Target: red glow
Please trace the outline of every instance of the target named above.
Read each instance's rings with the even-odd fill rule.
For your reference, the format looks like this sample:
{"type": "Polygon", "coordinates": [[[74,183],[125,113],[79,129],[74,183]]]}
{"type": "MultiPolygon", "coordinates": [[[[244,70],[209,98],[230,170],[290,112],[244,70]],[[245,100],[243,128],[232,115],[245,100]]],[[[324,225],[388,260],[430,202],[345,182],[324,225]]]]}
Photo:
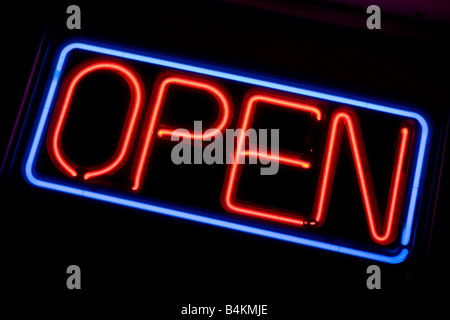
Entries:
{"type": "Polygon", "coordinates": [[[277,161],[282,164],[301,167],[306,169],[310,168],[311,164],[309,162],[298,159],[298,160],[291,157],[284,156],[278,155],[280,156],[274,156],[270,154],[266,154],[259,152],[247,150],[242,153],[246,156],[269,160],[272,161],[277,161]]]}
{"type": "Polygon", "coordinates": [[[306,104],[258,93],[250,95],[243,103],[243,111],[241,116],[240,125],[242,132],[238,138],[238,143],[236,149],[234,162],[229,166],[222,194],[222,202],[224,207],[229,211],[241,214],[278,222],[298,226],[311,225],[311,219],[306,218],[292,212],[287,212],[273,208],[265,208],[253,205],[245,205],[236,203],[235,198],[236,191],[240,176],[242,165],[238,161],[241,156],[256,157],[278,161],[282,164],[293,166],[297,166],[304,169],[310,169],[310,163],[287,155],[282,153],[277,157],[263,153],[244,149],[244,134],[251,125],[253,120],[256,106],[258,102],[268,103],[274,105],[288,108],[303,112],[308,112],[314,114],[318,122],[322,119],[322,114],[319,108],[306,104]]]}
{"type": "Polygon", "coordinates": [[[157,131],[158,137],[169,137],[173,136],[187,138],[194,140],[199,140],[208,139],[214,136],[219,132],[223,132],[227,127],[230,121],[231,113],[231,100],[225,92],[218,84],[208,81],[191,77],[178,75],[174,76],[163,75],[159,80],[159,83],[155,84],[154,93],[153,105],[149,116],[148,116],[138,152],[138,159],[134,169],[133,178],[134,182],[132,189],[137,191],[141,187],[146,168],[151,150],[156,124],[159,120],[162,108],[168,89],[169,85],[178,85],[190,87],[194,89],[206,91],[215,97],[219,106],[219,115],[216,121],[212,126],[212,130],[208,133],[196,134],[189,133],[187,134],[175,132],[175,128],[166,127],[157,131]]]}
{"type": "Polygon", "coordinates": [[[63,88],[61,95],[61,104],[58,106],[53,119],[53,123],[50,127],[48,136],[50,140],[48,145],[50,156],[60,170],[64,173],[73,177],[77,176],[76,168],[80,167],[74,163],[64,154],[61,144],[61,138],[63,130],[75,90],[79,82],[86,76],[93,72],[102,70],[115,72],[124,78],[128,83],[131,93],[131,98],[128,110],[127,119],[123,129],[118,147],[113,157],[104,164],[97,166],[95,170],[87,170],[84,176],[85,180],[114,172],[126,161],[130,148],[130,142],[132,142],[142,105],[143,99],[143,89],[139,75],[129,66],[112,60],[91,60],[75,71],[68,75],[64,82],[63,88]]]}
{"type": "MultiPolygon", "coordinates": [[[[383,224],[378,206],[357,116],[351,111],[338,111],[332,115],[329,133],[327,138],[326,151],[323,162],[312,216],[308,217],[302,214],[253,205],[237,203],[235,199],[237,186],[242,167],[237,161],[241,156],[252,157],[258,157],[277,161],[275,156],[262,154],[256,151],[244,150],[244,135],[242,134],[238,139],[234,163],[230,165],[222,194],[222,204],[228,211],[259,218],[297,226],[311,226],[320,227],[325,221],[330,196],[344,128],[347,130],[351,147],[353,158],[370,234],[373,240],[377,243],[385,245],[390,243],[395,239],[400,215],[400,211],[405,189],[409,157],[407,160],[407,148],[412,136],[409,129],[405,127],[401,128],[395,163],[391,183],[387,208],[383,224]]],[[[257,102],[264,102],[314,113],[319,121],[322,116],[319,109],[315,107],[276,99],[264,95],[258,94],[249,97],[245,103],[241,119],[241,126],[244,132],[251,126],[257,102]]],[[[309,169],[311,164],[305,161],[284,155],[280,153],[279,162],[286,165],[296,166],[305,169],[309,169]]]]}
{"type": "Polygon", "coordinates": [[[406,172],[407,164],[405,159],[406,155],[407,146],[410,134],[408,128],[404,127],[400,130],[399,146],[397,152],[394,169],[392,176],[388,203],[384,223],[382,223],[367,159],[358,119],[351,111],[338,111],[333,114],[331,121],[330,128],[327,140],[326,152],[322,167],[314,208],[314,218],[320,226],[324,223],[325,219],[332,187],[335,170],[344,128],[347,130],[358,180],[360,190],[371,237],[376,243],[383,244],[391,243],[396,237],[400,211],[406,182],[406,172]]]}
{"type": "MultiPolygon", "coordinates": [[[[413,132],[410,125],[401,127],[385,213],[380,212],[374,188],[358,118],[352,110],[342,108],[335,111],[331,117],[312,213],[306,214],[236,201],[236,194],[242,169],[241,158],[259,158],[302,169],[310,169],[312,164],[302,159],[282,152],[278,155],[253,150],[245,143],[245,133],[252,125],[258,103],[266,103],[278,108],[285,108],[309,114],[317,121],[323,120],[323,113],[318,107],[288,98],[252,91],[244,99],[238,127],[242,129],[238,137],[233,163],[228,166],[221,199],[224,208],[231,212],[286,224],[300,226],[321,227],[325,222],[344,130],[347,134],[369,232],[374,242],[384,245],[392,243],[397,236],[410,159],[409,149],[412,142],[413,132]]],[[[49,128],[47,144],[50,156],[55,165],[66,175],[74,177],[82,173],[85,180],[113,173],[119,169],[127,160],[132,147],[144,98],[144,91],[140,77],[131,67],[113,60],[101,60],[96,59],[87,62],[70,73],[63,82],[61,93],[55,106],[55,111],[49,128]],[[62,148],[61,138],[74,93],[80,81],[86,76],[97,71],[113,71],[127,81],[131,94],[127,115],[115,153],[108,161],[94,168],[81,168],[65,155],[62,148]]],[[[183,75],[162,73],[157,79],[153,91],[131,174],[133,182],[132,190],[140,190],[145,175],[155,137],[167,138],[172,136],[194,140],[208,140],[220,132],[224,132],[231,120],[232,104],[226,90],[217,83],[200,78],[183,75]],[[219,109],[218,116],[209,133],[205,133],[206,129],[201,134],[175,132],[175,128],[159,123],[165,100],[171,85],[183,86],[211,94],[217,101],[219,109]]]]}

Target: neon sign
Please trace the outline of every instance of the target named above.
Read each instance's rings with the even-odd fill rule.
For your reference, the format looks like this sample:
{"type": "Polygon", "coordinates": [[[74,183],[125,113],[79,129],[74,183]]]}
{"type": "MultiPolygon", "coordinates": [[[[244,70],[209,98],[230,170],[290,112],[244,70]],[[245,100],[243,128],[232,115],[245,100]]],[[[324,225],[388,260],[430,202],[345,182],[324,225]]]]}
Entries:
{"type": "MultiPolygon", "coordinates": [[[[308,89],[302,86],[244,72],[148,53],[135,53],[128,49],[77,42],[64,46],[55,61],[54,71],[42,103],[24,163],[24,176],[32,184],[39,187],[221,227],[250,233],[335,252],[391,263],[398,263],[404,261],[412,248],[415,223],[419,208],[418,199],[420,192],[429,138],[429,126],[423,115],[406,107],[376,104],[359,99],[308,89]],[[177,202],[176,196],[170,203],[161,203],[145,188],[158,183],[149,171],[154,165],[152,161],[159,152],[153,148],[159,143],[173,144],[169,139],[173,136],[190,139],[193,143],[210,139],[231,127],[242,130],[238,136],[233,162],[225,165],[221,180],[216,182],[221,188],[213,200],[215,208],[196,208],[177,202]],[[114,152],[108,159],[94,166],[88,166],[78,163],[67,154],[64,133],[72,111],[76,106],[74,99],[80,92],[79,86],[89,77],[98,73],[119,78],[125,85],[128,99],[126,113],[114,152]],[[243,179],[242,172],[249,166],[238,161],[243,158],[257,158],[279,162],[280,165],[299,174],[308,174],[313,182],[304,190],[314,190],[309,211],[294,210],[243,200],[239,192],[243,179]],[[263,118],[259,116],[263,108],[300,115],[310,126],[318,126],[314,146],[304,152],[280,151],[277,157],[249,147],[243,133],[263,118]],[[359,193],[353,201],[362,201],[362,209],[357,214],[364,216],[368,238],[362,242],[324,233],[324,228],[329,226],[330,207],[335,188],[334,183],[336,172],[344,155],[342,144],[348,144],[359,193]],[[376,190],[365,142],[367,135],[359,122],[369,113],[394,118],[393,133],[394,149],[380,154],[395,155],[390,164],[390,182],[386,201],[381,201],[376,190]],[[181,132],[162,118],[168,100],[178,87],[207,96],[216,116],[212,124],[203,133],[181,132]],[[126,178],[119,184],[112,182],[120,175],[126,178]],[[54,169],[42,169],[41,162],[54,169]],[[241,94],[234,94],[234,88],[239,88],[241,94]]],[[[303,181],[289,181],[293,186],[303,181]]]]}

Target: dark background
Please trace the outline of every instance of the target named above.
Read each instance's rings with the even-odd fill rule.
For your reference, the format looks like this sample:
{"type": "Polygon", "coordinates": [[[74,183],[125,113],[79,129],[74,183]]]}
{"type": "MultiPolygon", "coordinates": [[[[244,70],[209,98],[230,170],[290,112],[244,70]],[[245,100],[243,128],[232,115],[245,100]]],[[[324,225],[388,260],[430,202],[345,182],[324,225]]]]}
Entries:
{"type": "MultiPolygon", "coordinates": [[[[77,3],[81,9],[82,30],[66,30],[67,2],[55,5],[14,3],[1,6],[1,123],[0,150],[3,159],[42,35],[46,32],[56,39],[84,35],[94,38],[265,72],[370,96],[419,105],[432,117],[434,129],[421,213],[420,234],[415,253],[407,263],[399,266],[377,263],[382,269],[382,290],[371,291],[366,288],[366,268],[373,262],[338,255],[202,225],[135,211],[47,191],[28,185],[20,175],[19,169],[31,122],[26,120],[26,109],[19,117],[19,123],[1,180],[1,275],[2,301],[5,306],[19,305],[15,312],[52,313],[60,319],[72,314],[84,315],[94,310],[100,314],[123,310],[140,313],[145,318],[178,318],[182,306],[190,305],[223,307],[227,304],[268,304],[270,319],[282,319],[338,312],[365,314],[390,310],[414,312],[421,308],[434,313],[442,307],[438,298],[448,296],[446,273],[446,255],[448,240],[445,233],[448,222],[448,164],[444,161],[443,178],[439,180],[449,106],[448,50],[449,24],[445,14],[429,16],[420,11],[382,9],[382,30],[367,30],[365,7],[352,7],[342,3],[286,1],[220,2],[113,3],[77,3]],[[72,292],[66,288],[66,267],[72,264],[79,265],[82,271],[82,290],[72,292]],[[357,312],[355,306],[367,307],[357,312]]],[[[32,96],[33,84],[25,102],[26,108],[32,96]]],[[[439,12],[449,12],[445,5],[439,12]]]]}

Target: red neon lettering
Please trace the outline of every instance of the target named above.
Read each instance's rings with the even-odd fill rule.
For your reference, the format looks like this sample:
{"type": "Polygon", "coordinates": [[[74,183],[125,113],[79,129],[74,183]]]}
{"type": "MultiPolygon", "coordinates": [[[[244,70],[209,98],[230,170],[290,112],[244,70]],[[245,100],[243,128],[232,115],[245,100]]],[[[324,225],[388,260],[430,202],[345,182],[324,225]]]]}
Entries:
{"type": "Polygon", "coordinates": [[[406,161],[407,146],[409,142],[410,130],[406,127],[401,127],[399,142],[391,183],[387,208],[384,220],[384,224],[382,224],[374,189],[358,119],[356,115],[349,111],[340,111],[338,110],[333,113],[326,145],[326,153],[324,158],[315,201],[313,217],[319,226],[324,223],[328,207],[333,181],[338,156],[344,128],[347,130],[358,180],[359,187],[363,201],[366,217],[368,224],[371,237],[376,243],[383,244],[390,244],[395,238],[397,233],[397,229],[402,201],[406,182],[406,172],[409,161],[406,161]]]}
{"type": "MultiPolygon", "coordinates": [[[[360,190],[371,237],[377,243],[386,245],[392,242],[396,236],[406,181],[408,164],[407,153],[408,145],[411,141],[412,134],[406,126],[401,128],[394,169],[392,176],[387,209],[384,223],[381,222],[381,215],[378,207],[357,115],[350,111],[341,111],[337,110],[332,116],[329,134],[327,138],[326,153],[323,162],[312,216],[308,217],[302,214],[279,210],[273,208],[261,207],[235,202],[236,190],[242,167],[237,161],[240,156],[269,158],[275,161],[272,157],[253,151],[243,150],[244,136],[240,136],[236,150],[235,161],[228,170],[222,195],[222,204],[228,211],[282,223],[300,226],[321,226],[325,221],[341,141],[344,128],[347,129],[360,190]]],[[[318,108],[289,101],[275,99],[262,95],[253,95],[244,104],[244,108],[241,125],[244,131],[251,125],[254,115],[256,103],[260,101],[271,103],[282,106],[315,113],[318,121],[322,118],[318,108]]],[[[286,165],[296,166],[306,169],[310,168],[310,163],[280,154],[279,162],[286,165]]]]}
{"type": "Polygon", "coordinates": [[[53,125],[50,126],[48,137],[49,137],[48,146],[50,157],[57,167],[64,173],[73,177],[77,176],[77,168],[80,167],[71,161],[63,152],[61,142],[61,138],[64,127],[75,89],[80,81],[87,75],[100,70],[115,72],[124,78],[128,83],[131,93],[131,97],[126,120],[117,149],[113,157],[105,163],[93,170],[87,170],[84,175],[85,180],[114,172],[125,162],[129,154],[130,148],[130,143],[133,139],[142,105],[143,99],[143,90],[140,77],[131,67],[113,60],[93,60],[88,62],[65,79],[63,87],[66,89],[62,92],[62,103],[55,113],[53,120],[53,125]]]}
{"type": "Polygon", "coordinates": [[[150,108],[149,115],[146,122],[145,128],[142,135],[141,142],[138,152],[137,162],[133,169],[134,173],[132,174],[134,183],[132,187],[133,190],[139,190],[142,184],[142,181],[150,155],[156,125],[159,120],[162,108],[168,89],[169,85],[178,85],[190,87],[194,89],[206,91],[215,97],[219,105],[219,115],[216,121],[212,126],[212,130],[207,134],[203,133],[199,135],[190,133],[186,134],[174,132],[174,128],[167,127],[163,129],[159,129],[157,133],[159,137],[174,135],[178,137],[190,138],[191,141],[211,138],[219,132],[223,132],[227,127],[230,121],[231,115],[231,100],[225,92],[218,84],[202,79],[178,75],[174,76],[163,75],[156,84],[154,90],[153,108],[150,108]]]}
{"type": "MultiPolygon", "coordinates": [[[[325,222],[343,134],[345,129],[350,143],[352,156],[370,235],[374,242],[385,245],[394,241],[397,235],[410,157],[409,148],[412,142],[413,132],[408,124],[401,127],[385,215],[380,212],[374,188],[358,118],[352,110],[342,108],[335,111],[332,115],[312,213],[308,215],[236,201],[236,192],[242,170],[241,157],[260,158],[303,169],[309,169],[312,164],[297,157],[282,152],[277,156],[247,147],[245,141],[245,132],[251,127],[258,103],[265,103],[275,106],[308,113],[314,116],[317,121],[321,121],[323,117],[321,110],[317,107],[288,98],[253,92],[244,98],[242,111],[238,125],[242,130],[238,137],[233,163],[228,166],[221,198],[223,207],[230,212],[297,226],[322,226],[325,222]]],[[[133,180],[132,190],[139,190],[148,164],[153,142],[156,136],[161,138],[174,136],[196,140],[206,140],[225,130],[231,121],[232,103],[226,91],[217,83],[184,75],[162,73],[157,79],[150,103],[131,176],[133,180]],[[209,133],[204,131],[200,134],[175,132],[176,128],[158,124],[166,96],[171,85],[185,86],[211,94],[218,102],[219,114],[209,133]]],[[[130,152],[144,99],[144,92],[142,82],[139,76],[131,67],[113,60],[97,60],[89,61],[69,74],[64,81],[49,130],[47,144],[50,156],[54,164],[65,174],[73,177],[77,176],[80,166],[71,161],[63,152],[61,138],[76,87],[85,76],[97,71],[111,71],[117,73],[127,81],[131,92],[131,97],[126,119],[115,154],[103,164],[94,168],[85,168],[83,178],[86,180],[115,172],[127,161],[130,152]]]]}
{"type": "Polygon", "coordinates": [[[260,102],[268,103],[273,105],[311,113],[316,116],[317,121],[322,120],[322,114],[319,108],[306,104],[290,100],[278,98],[264,94],[251,94],[243,103],[243,111],[240,125],[242,132],[238,138],[234,161],[228,169],[223,191],[222,196],[222,202],[224,207],[229,211],[241,214],[298,226],[302,226],[306,224],[310,224],[314,225],[316,223],[305,217],[299,217],[296,213],[285,212],[271,208],[264,208],[252,205],[252,206],[240,204],[235,201],[237,185],[240,177],[242,166],[238,161],[242,156],[251,157],[259,157],[279,162],[286,165],[295,166],[305,169],[310,168],[310,163],[287,155],[280,152],[278,159],[260,152],[248,150],[244,148],[244,133],[252,124],[257,103],[260,102]]]}

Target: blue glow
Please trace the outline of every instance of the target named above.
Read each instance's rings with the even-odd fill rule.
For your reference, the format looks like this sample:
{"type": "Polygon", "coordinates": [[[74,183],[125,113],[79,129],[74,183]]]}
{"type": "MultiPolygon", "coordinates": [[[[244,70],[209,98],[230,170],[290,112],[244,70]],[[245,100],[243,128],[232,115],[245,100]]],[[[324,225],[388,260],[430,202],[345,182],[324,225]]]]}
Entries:
{"type": "Polygon", "coordinates": [[[428,134],[428,125],[426,121],[420,114],[410,111],[366,102],[359,100],[278,83],[244,75],[234,71],[227,72],[210,68],[197,66],[193,63],[189,64],[166,59],[157,58],[150,55],[142,55],[94,45],[77,42],[67,45],[61,50],[53,76],[29,150],[25,165],[25,178],[32,184],[44,188],[134,208],[170,216],[267,237],[330,251],[393,264],[403,262],[408,254],[409,250],[403,247],[397,255],[385,255],[333,244],[323,241],[313,240],[294,235],[286,234],[244,224],[237,223],[183,211],[166,208],[124,196],[120,197],[103,192],[94,192],[78,187],[74,187],[37,178],[33,171],[37,153],[43,137],[43,131],[52,106],[55,94],[66,59],[71,50],[80,49],[103,54],[191,72],[268,88],[312,97],[358,107],[415,119],[420,125],[420,137],[413,183],[411,189],[411,195],[405,224],[402,233],[401,244],[406,247],[410,242],[419,188],[421,182],[428,134]]]}

